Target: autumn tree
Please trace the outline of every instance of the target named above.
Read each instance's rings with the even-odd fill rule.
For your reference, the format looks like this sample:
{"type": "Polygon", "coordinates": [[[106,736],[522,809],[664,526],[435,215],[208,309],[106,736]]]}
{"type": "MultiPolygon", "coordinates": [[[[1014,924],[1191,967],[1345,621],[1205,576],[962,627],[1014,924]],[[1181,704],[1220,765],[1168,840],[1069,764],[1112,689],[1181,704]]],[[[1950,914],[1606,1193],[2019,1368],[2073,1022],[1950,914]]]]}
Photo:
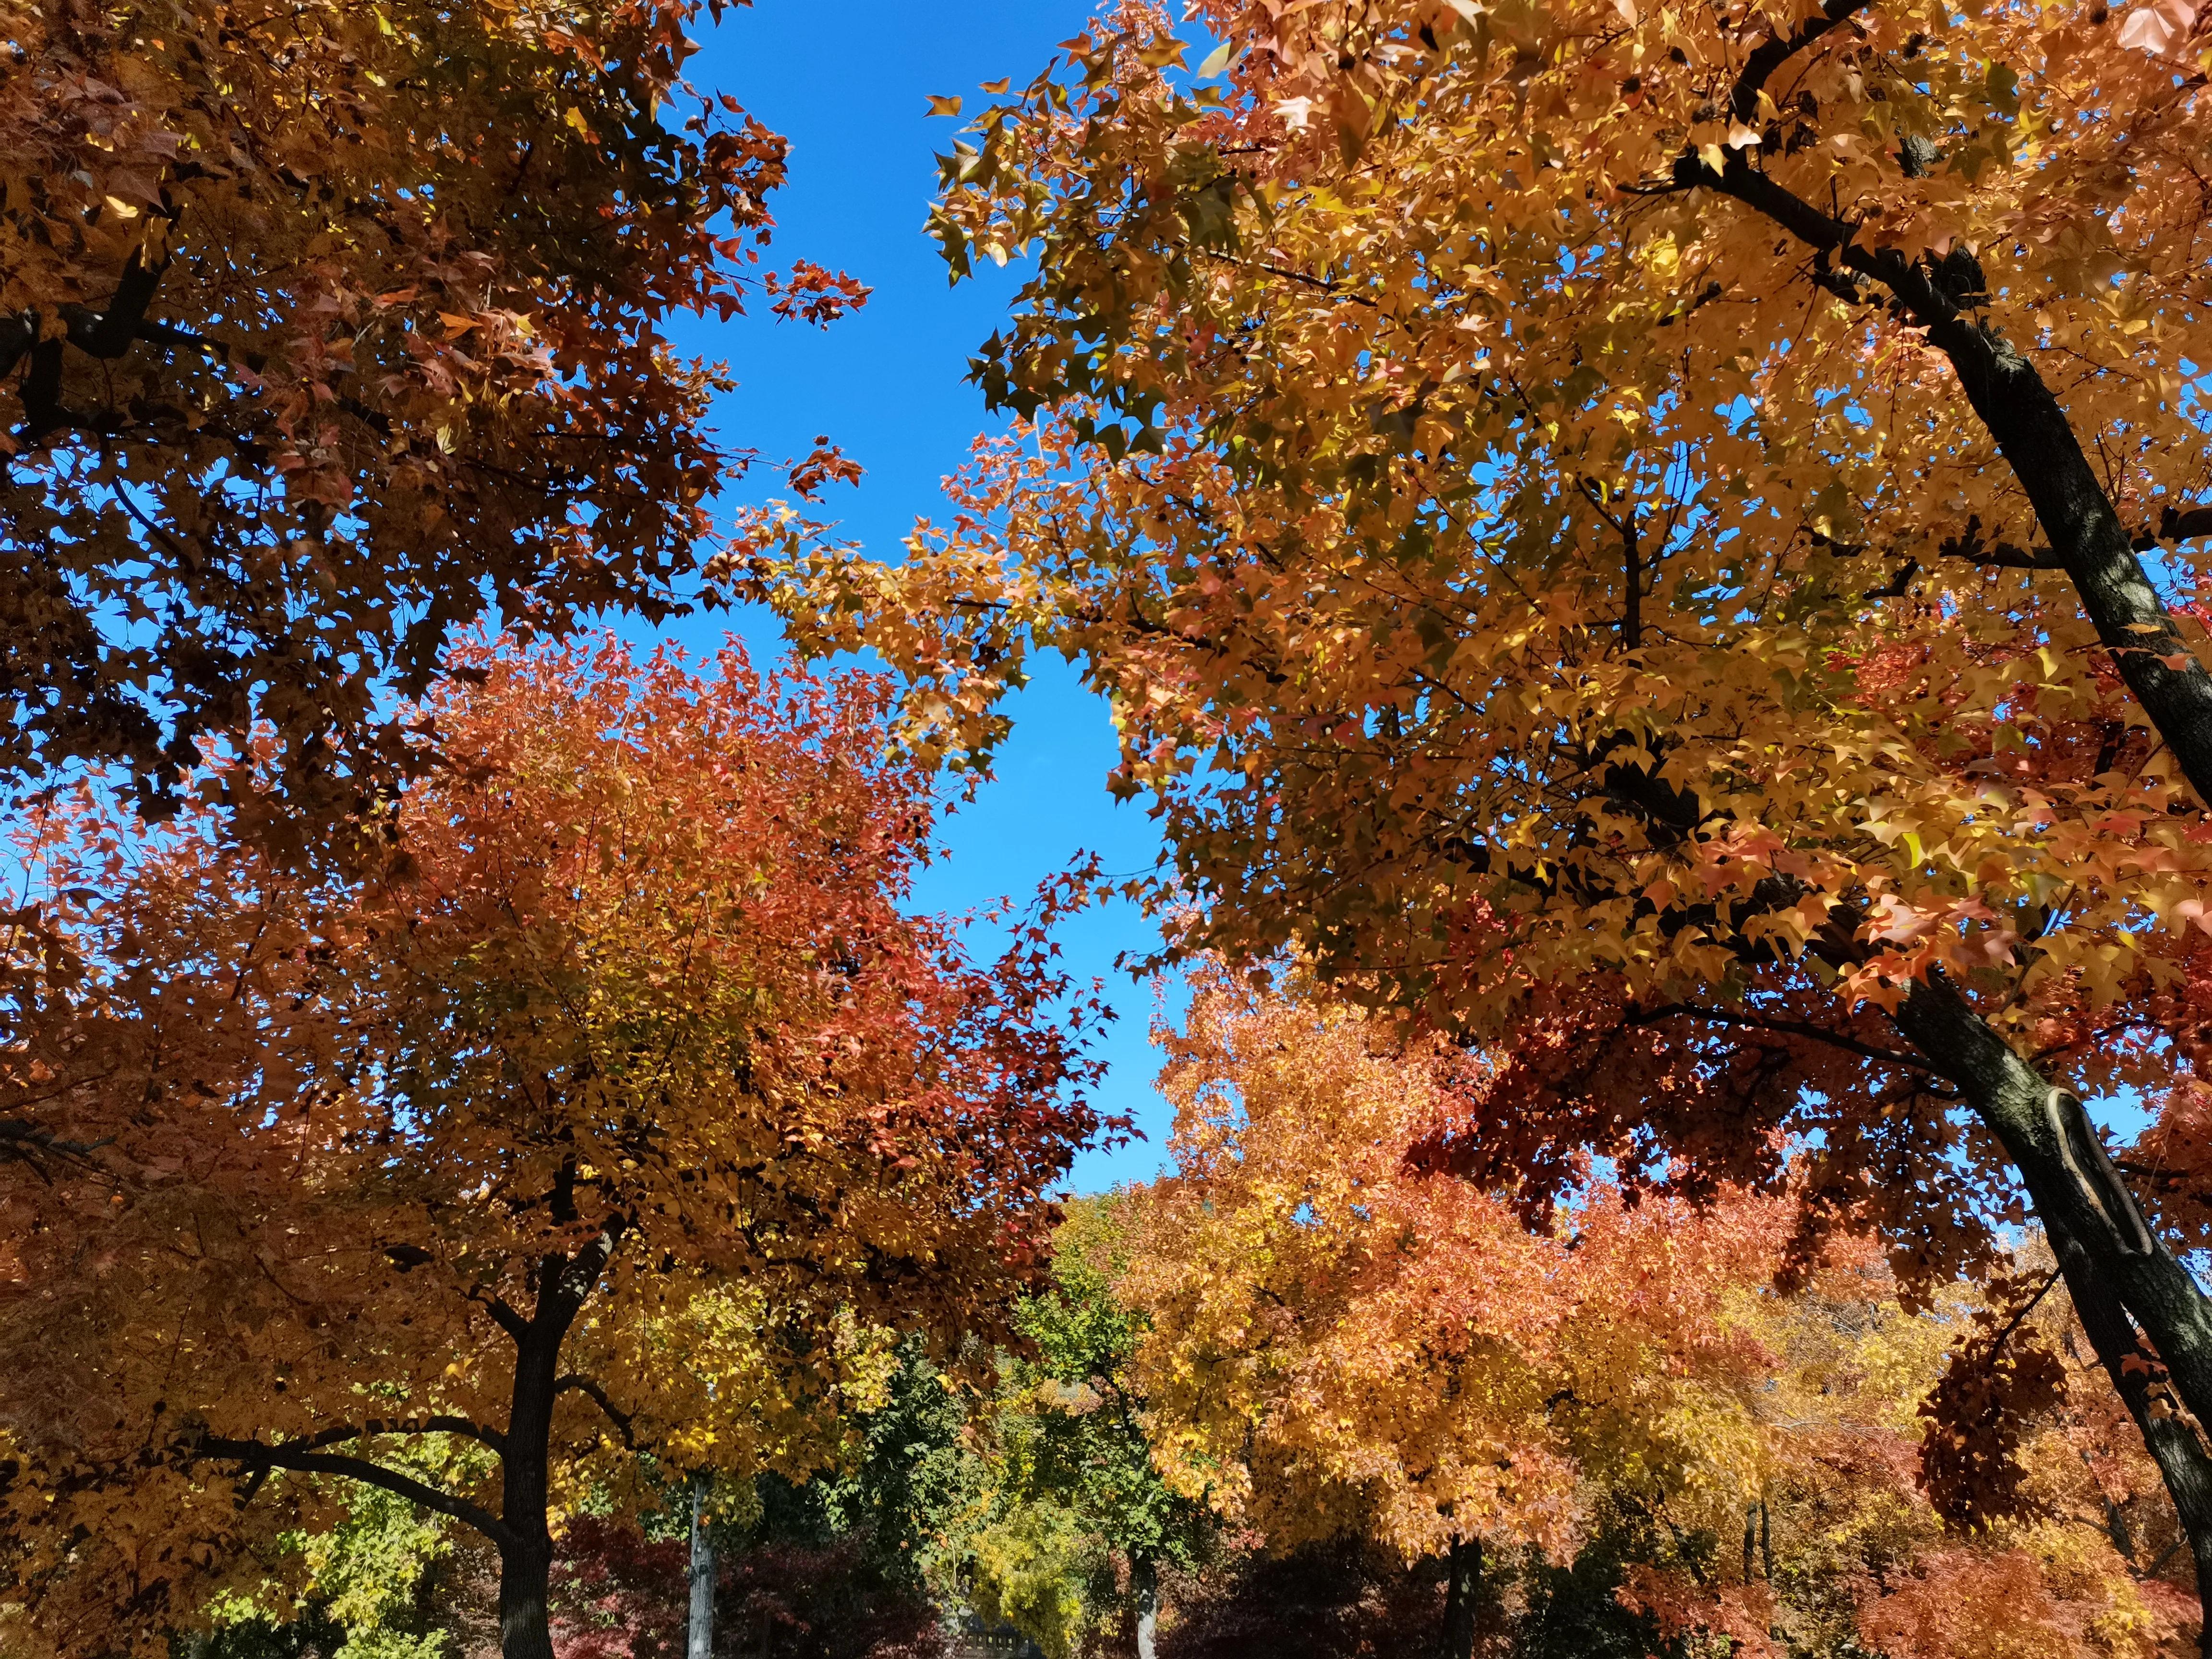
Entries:
{"type": "Polygon", "coordinates": [[[1616,1589],[1669,1638],[1705,1632],[1742,1654],[1878,1652],[1928,1659],[2000,1652],[2170,1651],[2189,1600],[2162,1572],[2183,1540],[2123,1405],[2073,1333],[2051,1264],[2023,1253],[2014,1300],[1948,1290],[1935,1310],[1907,1310],[1878,1250],[1851,1242],[1785,1295],[1771,1287],[1792,1200],[1723,1193],[1705,1206],[1660,1197],[1633,1206],[1594,1182],[1544,1232],[1527,1230],[1498,1196],[1408,1169],[1404,1152],[1449,1105],[1449,1056],[1399,1042],[1391,1027],[1303,997],[1258,995],[1215,968],[1204,970],[1182,1028],[1164,1033],[1164,1091],[1177,1109],[1174,1171],[1130,1197],[1129,1267],[1118,1288],[1151,1323],[1133,1371],[1147,1389],[1156,1455],[1171,1485],[1206,1494],[1278,1552],[1350,1532],[1413,1559],[1449,1555],[1443,1652],[1468,1653],[1479,1605],[1510,1651],[1541,1636],[1517,1626],[1503,1587],[1601,1543],[1626,1563],[1616,1589]],[[2013,1367],[1998,1437],[1971,1413],[1972,1443],[1954,1438],[1951,1394],[1974,1395],[1993,1358],[2013,1367]]]}
{"type": "Polygon", "coordinates": [[[6,1109],[85,1152],[62,1164],[0,1167],[0,1437],[4,1437],[4,1595],[24,1631],[70,1654],[147,1649],[192,1615],[268,1530],[327,1515],[346,1482],[377,1486],[478,1531],[496,1547],[507,1659],[548,1659],[545,1591],[561,1515],[586,1487],[621,1504],[640,1503],[639,1451],[668,1468],[803,1472],[835,1455],[854,1408],[878,1398],[892,1364],[886,1330],[986,1330],[1044,1247],[1042,1193],[1100,1121],[1082,1098],[1086,1001],[1068,1004],[1036,917],[996,962],[970,962],[952,924],[908,913],[912,872],[929,848],[935,802],[928,774],[887,750],[878,683],[756,673],[732,647],[700,672],[665,652],[641,665],[612,642],[599,651],[476,651],[434,703],[444,765],[404,799],[377,878],[355,885],[282,867],[212,808],[161,829],[103,817],[94,791],[55,815],[23,859],[74,945],[61,967],[82,974],[6,1051],[6,1109]],[[488,1456],[437,1481],[402,1461],[423,1434],[475,1443],[488,1456]]]}
{"type": "Polygon", "coordinates": [[[1116,1294],[1115,1283],[1126,1269],[1125,1212],[1133,1201],[1117,1194],[1077,1201],[1054,1233],[1050,1283],[1020,1302],[1011,1322],[1018,1347],[1000,1356],[996,1395],[979,1414],[980,1480],[963,1513],[947,1515],[946,1586],[1024,1633],[1056,1659],[1102,1641],[1154,1659],[1163,1571],[1191,1568],[1206,1554],[1215,1532],[1201,1494],[1174,1490],[1163,1480],[1148,1429],[1149,1405],[1136,1366],[1146,1322],[1116,1294]]]}
{"type": "Polygon", "coordinates": [[[938,227],[952,261],[1037,254],[1012,323],[975,360],[986,394],[1031,425],[983,448],[944,532],[924,531],[896,568],[809,543],[800,520],[761,523],[762,576],[816,647],[872,642],[915,678],[915,729],[952,754],[987,753],[1030,652],[1062,651],[1115,701],[1125,740],[1117,788],[1154,796],[1172,849],[1152,896],[1195,898],[1170,946],[1257,963],[1292,946],[1346,994],[1489,1049],[1436,1160],[1480,1180],[1517,1178],[1540,1212],[1585,1150],[1686,1192],[1778,1178],[1782,1129],[1818,1133],[1825,1188],[1813,1220],[1880,1226],[1910,1284],[1995,1261],[1990,1222],[2032,1207],[2212,1570],[2212,1462],[2173,1406],[2212,1414],[2212,1308],[2106,1153],[2075,1091],[2166,1090],[2205,1028],[2207,678],[2191,646],[2204,507],[2198,24],[2175,5],[2070,11],[1865,5],[1694,15],[1628,3],[1258,6],[1200,5],[1224,87],[1175,74],[1183,49],[1156,9],[1117,10],[1021,94],[988,106],[948,158],[938,227]]]}
{"type": "MultiPolygon", "coordinates": [[[[5,696],[0,785],[11,797],[88,763],[110,767],[149,814],[169,811],[204,740],[236,744],[256,720],[272,736],[250,805],[299,827],[355,809],[418,757],[392,718],[393,699],[421,697],[456,630],[483,617],[555,634],[609,606],[661,618],[685,605],[713,499],[752,459],[703,423],[722,371],[678,355],[663,332],[672,315],[730,316],[760,293],[781,313],[824,320],[865,295],[853,282],[801,261],[781,276],[757,273],[787,147],[725,94],[698,92],[684,80],[701,8],[687,0],[556,8],[305,5],[180,0],[146,9],[23,0],[6,11],[12,64],[0,93],[0,368],[4,396],[5,696]]],[[[793,474],[807,489],[846,466],[825,448],[793,474]]]]}

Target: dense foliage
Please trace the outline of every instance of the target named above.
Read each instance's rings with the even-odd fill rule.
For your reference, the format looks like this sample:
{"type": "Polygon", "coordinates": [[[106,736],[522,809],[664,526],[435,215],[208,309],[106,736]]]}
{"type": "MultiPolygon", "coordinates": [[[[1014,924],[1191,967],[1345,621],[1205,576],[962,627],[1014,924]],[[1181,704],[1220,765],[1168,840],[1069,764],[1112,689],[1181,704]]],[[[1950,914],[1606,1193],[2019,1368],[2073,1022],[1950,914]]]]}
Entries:
{"type": "MultiPolygon", "coordinates": [[[[705,424],[723,374],[669,350],[665,320],[748,302],[783,143],[685,76],[693,0],[566,10],[183,0],[131,12],[19,3],[0,75],[0,375],[21,416],[3,437],[0,781],[14,852],[0,922],[0,1652],[258,1659],[936,1659],[962,1644],[1071,1659],[1438,1653],[1442,1659],[2166,1659],[2212,1651],[2212,677],[2204,669],[2210,7],[1806,0],[1768,9],[1563,0],[1119,0],[954,142],[932,224],[950,263],[1030,262],[973,378],[1007,416],[895,564],[776,507],[718,549],[711,497],[753,459],[705,424]],[[914,902],[945,765],[985,767],[1039,653],[1076,661],[1121,732],[1115,793],[1150,797],[1167,850],[1127,891],[1153,908],[1194,1000],[1161,1047],[1174,1164],[1148,1184],[1063,1204],[1070,1158],[1102,1132],[1084,1047],[1099,1008],[1055,966],[1051,927],[1088,878],[1049,883],[992,960],[914,902]],[[662,620],[734,577],[780,608],[801,655],[872,647],[893,679],[563,641],[604,607],[662,620]],[[2080,1097],[2139,1102],[2151,1127],[2115,1147],[2080,1097]]],[[[866,291],[809,264],[757,281],[781,315],[827,322],[866,291]]],[[[824,440],[787,475],[802,498],[854,471],[824,440]]]]}
{"type": "Polygon", "coordinates": [[[1165,1033],[1164,1090],[1178,1108],[1175,1172],[1130,1195],[1123,1295],[1150,1324],[1134,1364],[1161,1472],[1280,1551],[1361,1540],[1408,1565],[1480,1548],[1474,1625],[1536,1654],[1594,1577],[1657,1635],[1717,1640],[1735,1652],[1948,1659],[1994,1653],[2171,1652],[2194,1621],[2176,1562],[2185,1540],[2127,1413],[2066,1308],[2049,1260],[2026,1252],[1988,1294],[1960,1285],[1911,1310],[1878,1252],[1842,1243],[1781,1291],[1793,1200],[1723,1192],[1704,1206],[1589,1182],[1551,1231],[1528,1231],[1502,1197],[1409,1166],[1407,1153],[1449,1103],[1453,1055],[1322,1003],[1257,994],[1216,970],[1202,975],[1185,1029],[1165,1033]]]}
{"type": "Polygon", "coordinates": [[[999,961],[970,962],[954,928],[905,907],[935,809],[927,772],[886,752],[871,684],[754,673],[733,650],[700,674],[665,653],[642,665],[612,644],[599,652],[488,653],[440,702],[444,770],[407,798],[377,880],[317,884],[277,867],[214,814],[155,830],[106,818],[88,791],[40,823],[27,867],[77,945],[7,1058],[5,1108],[82,1152],[57,1165],[0,1164],[0,1431],[6,1437],[4,1596],[64,1652],[94,1640],[149,1643],[245,1563],[269,1530],[328,1511],[331,1479],[369,1481],[468,1524],[497,1547],[508,1659],[543,1654],[550,1520],[581,1482],[634,1503],[637,1452],[687,1468],[806,1470],[828,1458],[891,1370],[884,1324],[959,1337],[991,1325],[1043,1247],[1042,1194],[1099,1122],[1082,1097],[1084,1003],[1066,1004],[1041,921],[1016,929],[999,961]],[[425,1432],[474,1441],[489,1458],[430,1481],[383,1455],[425,1432]]]}
{"type": "Polygon", "coordinates": [[[976,380],[1018,428],[983,443],[945,525],[895,566],[811,541],[799,520],[761,524],[762,578],[811,649],[870,644],[910,677],[909,728],[936,753],[988,753],[1036,653],[1065,653],[1114,702],[1123,746],[1115,787],[1152,797],[1169,850],[1144,893],[1169,917],[1170,957],[1216,949],[1243,970],[1294,951],[1344,997],[1480,1050],[1423,1155],[1540,1215],[1601,1155],[1632,1191],[1779,1190],[1789,1147],[1814,1146],[1804,1251],[1838,1225],[1881,1237],[1906,1296],[2000,1266],[2002,1227],[2032,1218],[2050,1239],[2090,1341],[2160,1462],[2212,1580],[2212,1459],[2175,1408],[2212,1420],[2212,1304],[2183,1260],[2199,1206],[2183,1130],[2118,1169],[2077,1097],[2132,1089],[2194,1127],[2212,1004],[2212,681],[2201,664],[2207,301],[2200,143],[2211,21],[2184,5],[1942,7],[1905,0],[1697,10],[1616,0],[1328,0],[1296,6],[1205,0],[1191,14],[1222,46],[1197,78],[1163,7],[1113,7],[1024,89],[994,97],[947,157],[937,225],[952,262],[1034,256],[1012,317],[975,359],[976,380]]]}
{"type": "MultiPolygon", "coordinates": [[[[690,85],[693,0],[493,7],[165,0],[150,7],[10,0],[0,108],[0,372],[12,381],[0,452],[0,794],[39,787],[90,761],[115,767],[152,811],[170,810],[204,740],[236,745],[261,723],[264,787],[240,803],[281,821],[292,850],[325,850],[328,827],[417,764],[393,699],[422,696],[457,629],[478,618],[559,633],[611,605],[659,620],[692,599],[713,498],[751,459],[702,424],[723,372],[676,354],[663,331],[672,314],[733,315],[763,287],[779,313],[825,321],[866,296],[856,283],[805,262],[764,280],[758,270],[787,146],[727,96],[690,85]]],[[[793,475],[806,489],[850,469],[825,449],[793,475]]]]}
{"type": "Polygon", "coordinates": [[[1064,1659],[1087,1645],[1124,1638],[1148,1658],[1156,1629],[1161,1573],[1194,1566],[1210,1555],[1215,1527],[1199,1494],[1176,1492],[1162,1479],[1150,1426],[1156,1419],[1137,1369],[1147,1325],[1116,1293],[1115,1282],[1126,1270],[1121,1198],[1083,1201],[1057,1231],[1050,1286],[1018,1304],[1012,1322],[1022,1348],[1001,1358],[998,1393],[979,1429],[978,1480],[940,1552],[950,1589],[972,1602],[987,1621],[1008,1625],[1034,1640],[1048,1659],[1064,1659]]]}

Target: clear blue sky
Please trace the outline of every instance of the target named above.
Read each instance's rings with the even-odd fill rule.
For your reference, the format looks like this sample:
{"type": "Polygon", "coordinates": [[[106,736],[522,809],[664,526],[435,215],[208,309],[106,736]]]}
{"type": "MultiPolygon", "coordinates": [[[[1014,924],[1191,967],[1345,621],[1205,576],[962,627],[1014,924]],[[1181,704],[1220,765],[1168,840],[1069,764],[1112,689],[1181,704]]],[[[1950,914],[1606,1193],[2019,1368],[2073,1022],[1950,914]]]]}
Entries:
{"type": "MultiPolygon", "coordinates": [[[[991,0],[939,7],[862,0],[830,8],[790,0],[762,0],[728,14],[689,72],[701,90],[726,91],[791,142],[790,183],[770,203],[779,225],[770,258],[782,264],[799,255],[849,272],[874,289],[866,307],[823,331],[761,316],[679,331],[682,344],[726,362],[742,385],[716,415],[723,434],[772,458],[805,453],[816,433],[829,434],[866,470],[861,485],[830,498],[845,531],[872,550],[893,556],[917,516],[940,516],[939,486],[988,422],[978,392],[964,380],[967,357],[995,327],[1017,284],[1012,270],[952,288],[923,225],[937,176],[933,154],[949,148],[956,124],[925,115],[929,94],[961,94],[975,107],[977,83],[1010,75],[1023,82],[1086,20],[1088,7],[1060,0],[991,0]]],[[[946,823],[948,855],[924,878],[924,905],[963,911],[1009,894],[1025,896],[1081,850],[1096,852],[1115,874],[1150,867],[1159,842],[1140,805],[1115,806],[1103,786],[1115,751],[1106,708],[1057,665],[1024,693],[996,781],[946,823]]],[[[1152,1087],[1157,1062],[1146,1039],[1152,993],[1112,968],[1117,951],[1146,949],[1158,935],[1130,906],[1118,905],[1080,917],[1062,933],[1067,963],[1079,977],[1103,977],[1120,1018],[1101,1049],[1111,1066],[1102,1102],[1137,1117],[1151,1138],[1115,1153],[1089,1153],[1073,1172],[1079,1191],[1151,1176],[1163,1158],[1169,1115],[1152,1087]]],[[[771,618],[742,615],[734,625],[763,659],[779,645],[771,618]]],[[[710,617],[670,630],[689,647],[714,644],[731,621],[710,617]]],[[[776,483],[765,469],[755,479],[763,495],[776,483]]]]}

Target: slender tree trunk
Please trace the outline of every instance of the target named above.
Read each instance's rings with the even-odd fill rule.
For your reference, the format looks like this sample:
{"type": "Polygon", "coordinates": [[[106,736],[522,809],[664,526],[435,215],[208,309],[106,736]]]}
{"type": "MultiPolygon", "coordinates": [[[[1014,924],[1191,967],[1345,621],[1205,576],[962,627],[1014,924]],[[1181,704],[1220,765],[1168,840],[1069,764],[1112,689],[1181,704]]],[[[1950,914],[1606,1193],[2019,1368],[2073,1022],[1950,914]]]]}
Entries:
{"type": "Polygon", "coordinates": [[[2032,364],[2000,337],[1963,317],[1930,331],[1954,363],[1962,388],[2019,481],[2098,635],[2202,801],[2212,805],[2212,679],[2174,624],[2078,441],[2063,407],[2032,364]]]}
{"type": "Polygon", "coordinates": [[[706,1522],[705,1507],[709,1482],[706,1473],[695,1473],[691,1480],[690,1554],[687,1659],[712,1659],[716,1566],[714,1542],[706,1522]]]}
{"type": "Polygon", "coordinates": [[[1477,1625],[1478,1600],[1483,1566],[1482,1544],[1478,1538],[1454,1540],[1448,1551],[1446,1596],[1439,1649],[1439,1659],[1472,1659],[1477,1625]]]}
{"type": "Polygon", "coordinates": [[[1133,1555],[1130,1564],[1130,1583],[1133,1609],[1133,1640],[1137,1659],[1154,1659],[1158,1618],[1158,1589],[1157,1564],[1148,1556],[1133,1555]]]}

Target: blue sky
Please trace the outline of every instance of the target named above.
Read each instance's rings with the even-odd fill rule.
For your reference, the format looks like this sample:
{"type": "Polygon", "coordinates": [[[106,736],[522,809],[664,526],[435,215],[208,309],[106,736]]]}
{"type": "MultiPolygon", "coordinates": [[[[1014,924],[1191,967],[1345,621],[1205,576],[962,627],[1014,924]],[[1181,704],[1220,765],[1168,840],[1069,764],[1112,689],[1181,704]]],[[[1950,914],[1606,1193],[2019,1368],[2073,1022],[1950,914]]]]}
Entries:
{"type": "MultiPolygon", "coordinates": [[[[816,434],[828,434],[866,470],[861,485],[830,498],[845,532],[872,550],[894,554],[917,515],[940,516],[939,486],[988,422],[978,392],[964,380],[967,358],[999,323],[1018,276],[991,270],[955,289],[922,228],[936,179],[934,153],[949,148],[956,124],[925,115],[929,94],[961,94],[975,104],[978,82],[1009,75],[1025,82],[1087,18],[1087,6],[1046,0],[926,6],[865,0],[833,8],[761,0],[712,30],[690,76],[703,90],[726,91],[792,143],[790,183],[770,203],[779,227],[770,257],[781,263],[799,255],[849,272],[874,289],[866,307],[824,331],[758,317],[678,331],[682,344],[726,362],[742,384],[716,413],[723,433],[771,458],[805,453],[816,434]]],[[[1096,852],[1115,874],[1150,867],[1159,842],[1140,805],[1115,806],[1103,784],[1115,756],[1107,710],[1058,665],[1023,693],[996,781],[946,824],[947,856],[926,876],[921,901],[931,908],[965,911],[1008,894],[1025,896],[1081,850],[1096,852]]],[[[1101,1101],[1139,1120],[1150,1141],[1084,1157],[1073,1178],[1080,1191],[1151,1176],[1163,1158],[1170,1115],[1151,1085],[1157,1063],[1146,1037],[1153,994],[1112,967],[1117,951],[1146,949],[1158,935],[1133,908],[1119,904],[1080,917],[1062,933],[1067,963],[1079,977],[1102,976],[1121,1018],[1101,1049],[1111,1066],[1101,1101]]],[[[742,615],[734,624],[759,658],[777,648],[773,620],[742,615]]],[[[689,647],[714,644],[729,618],[694,619],[669,631],[689,647]]],[[[756,476],[763,494],[775,487],[766,470],[756,476]]]]}

